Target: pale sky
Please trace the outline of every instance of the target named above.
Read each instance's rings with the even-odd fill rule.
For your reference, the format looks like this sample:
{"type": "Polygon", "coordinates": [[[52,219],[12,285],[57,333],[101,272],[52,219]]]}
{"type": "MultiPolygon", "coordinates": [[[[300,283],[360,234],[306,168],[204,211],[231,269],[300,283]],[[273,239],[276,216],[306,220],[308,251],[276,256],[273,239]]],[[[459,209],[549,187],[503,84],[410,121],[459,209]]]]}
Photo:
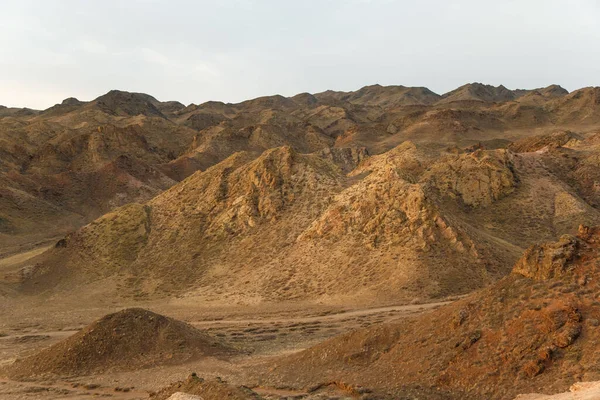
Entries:
{"type": "Polygon", "coordinates": [[[592,0],[298,0],[0,0],[0,104],[44,109],[69,97],[90,100],[113,89],[148,93],[161,100],[177,100],[187,104],[215,100],[235,102],[264,95],[279,94],[288,96],[303,92],[317,92],[327,90],[355,90],[369,84],[425,86],[440,94],[469,82],[480,82],[496,85],[503,84],[511,89],[540,87],[555,83],[569,90],[600,85],[600,0],[592,0]]]}

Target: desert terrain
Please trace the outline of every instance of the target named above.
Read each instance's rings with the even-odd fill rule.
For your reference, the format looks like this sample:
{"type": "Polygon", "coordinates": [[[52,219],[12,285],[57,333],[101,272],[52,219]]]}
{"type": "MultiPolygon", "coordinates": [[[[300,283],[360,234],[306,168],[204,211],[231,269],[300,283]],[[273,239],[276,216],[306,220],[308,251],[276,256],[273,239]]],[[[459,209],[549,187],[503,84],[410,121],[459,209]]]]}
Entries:
{"type": "Polygon", "coordinates": [[[115,90],[88,102],[70,98],[46,110],[0,107],[0,399],[166,399],[180,391],[208,399],[473,399],[558,398],[577,382],[600,381],[599,349],[600,208],[600,87],[586,87],[570,93],[558,85],[528,90],[472,83],[441,95],[422,87],[372,85],[356,91],[261,97],[236,104],[213,102],[188,105],[115,90]]]}

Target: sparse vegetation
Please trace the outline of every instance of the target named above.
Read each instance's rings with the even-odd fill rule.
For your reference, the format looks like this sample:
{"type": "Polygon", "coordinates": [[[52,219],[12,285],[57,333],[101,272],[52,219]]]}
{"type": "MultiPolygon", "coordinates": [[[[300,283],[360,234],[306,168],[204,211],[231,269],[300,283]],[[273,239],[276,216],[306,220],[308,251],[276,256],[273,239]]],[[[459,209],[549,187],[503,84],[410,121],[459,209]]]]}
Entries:
{"type": "Polygon", "coordinates": [[[565,390],[577,380],[600,379],[597,355],[600,309],[597,263],[598,231],[578,225],[600,225],[600,134],[600,90],[589,87],[571,94],[557,86],[526,91],[473,83],[441,96],[424,88],[369,86],[357,91],[265,97],[237,104],[210,102],[199,105],[161,102],[146,94],[112,91],[88,103],[71,98],[43,112],[0,108],[0,377],[0,396],[142,398],[152,391],[152,399],[162,400],[179,390],[195,393],[206,399],[345,398],[510,399],[519,392],[565,390]],[[114,311],[133,305],[149,308],[190,321],[193,326],[143,310],[114,311]],[[193,370],[199,371],[183,381],[168,385],[193,370]],[[430,304],[443,299],[454,304],[430,304]]]}

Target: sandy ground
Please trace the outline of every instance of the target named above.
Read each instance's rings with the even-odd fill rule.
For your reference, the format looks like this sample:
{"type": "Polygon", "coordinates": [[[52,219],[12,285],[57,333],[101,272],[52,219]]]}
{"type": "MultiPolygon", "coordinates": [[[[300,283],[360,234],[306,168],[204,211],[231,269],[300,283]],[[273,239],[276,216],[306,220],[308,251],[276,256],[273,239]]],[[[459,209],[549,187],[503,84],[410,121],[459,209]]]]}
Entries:
{"type": "MultiPolygon", "coordinates": [[[[398,305],[390,305],[366,309],[347,308],[297,303],[261,305],[243,308],[226,305],[210,305],[196,304],[192,301],[161,301],[126,304],[118,304],[108,301],[101,304],[62,304],[34,301],[29,304],[22,297],[16,301],[6,297],[0,320],[0,366],[9,364],[16,358],[26,356],[66,338],[101,316],[126,307],[143,307],[187,322],[243,350],[245,354],[228,360],[206,359],[182,365],[92,376],[46,379],[18,382],[0,377],[0,398],[4,400],[29,399],[87,399],[91,398],[144,399],[151,393],[175,381],[185,379],[192,371],[207,379],[220,377],[234,384],[254,386],[260,394],[277,397],[300,396],[304,393],[283,391],[273,388],[259,387],[259,382],[248,382],[245,372],[257,365],[268,364],[272,357],[301,350],[333,336],[355,329],[402,318],[439,307],[445,303],[398,305]]],[[[43,246],[0,259],[0,282],[11,282],[26,261],[48,248],[43,246]]]]}

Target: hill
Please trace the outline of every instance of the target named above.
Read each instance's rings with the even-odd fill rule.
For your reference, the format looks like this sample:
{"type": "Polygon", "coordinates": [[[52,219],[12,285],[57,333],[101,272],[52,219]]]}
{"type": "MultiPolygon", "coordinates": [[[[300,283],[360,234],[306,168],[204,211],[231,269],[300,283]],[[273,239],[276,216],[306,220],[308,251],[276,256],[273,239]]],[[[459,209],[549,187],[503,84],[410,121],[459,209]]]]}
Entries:
{"type": "Polygon", "coordinates": [[[202,357],[219,357],[235,354],[235,351],[204,333],[182,322],[141,309],[127,309],[106,316],[88,326],[73,336],[23,359],[19,359],[5,369],[8,375],[21,378],[42,375],[57,375],[61,376],[84,375],[110,371],[136,370],[160,365],[181,363],[202,357]]]}
{"type": "Polygon", "coordinates": [[[495,284],[451,305],[422,316],[395,324],[386,324],[354,332],[332,339],[300,353],[281,358],[264,377],[267,382],[284,381],[309,386],[328,381],[391,389],[413,385],[450,390],[456,393],[455,398],[511,399],[519,393],[530,392],[540,387],[548,394],[566,390],[575,380],[598,380],[595,357],[598,350],[598,317],[600,309],[594,296],[597,291],[599,271],[597,265],[600,248],[600,229],[581,226],[577,236],[565,235],[557,241],[530,247],[514,266],[512,273],[495,284]]]}
{"type": "Polygon", "coordinates": [[[85,285],[105,279],[120,280],[124,295],[141,297],[187,292],[213,301],[225,296],[236,301],[261,302],[281,299],[338,302],[348,296],[362,302],[371,299],[381,302],[464,293],[500,278],[526,246],[540,239],[550,240],[575,230],[579,223],[595,224],[598,219],[597,162],[596,114],[600,111],[591,87],[567,94],[558,86],[526,91],[470,83],[441,98],[425,88],[372,85],[356,91],[264,97],[235,104],[214,102],[185,106],[175,101],[162,102],[147,94],[112,91],[89,102],[69,98],[51,109],[27,115],[8,114],[0,119],[0,251],[4,253],[51,238],[66,236],[66,247],[56,248],[35,260],[38,271],[21,286],[27,293],[36,293],[34,281],[52,289],[77,282],[85,285]],[[393,282],[395,290],[385,291],[385,282],[393,282]],[[528,96],[537,96],[533,102],[520,101],[528,96]]]}
{"type": "Polygon", "coordinates": [[[423,87],[388,86],[374,85],[364,87],[357,91],[351,92],[343,92],[327,91],[313,95],[318,102],[333,104],[346,102],[359,105],[376,106],[386,109],[403,106],[424,105],[431,105],[439,100],[440,96],[428,89],[423,87]]]}
{"type": "MultiPolygon", "coordinates": [[[[585,88],[569,93],[558,85],[529,90],[472,83],[440,96],[423,87],[369,85],[357,91],[265,96],[235,104],[214,101],[187,105],[139,93],[112,91],[88,102],[69,98],[45,111],[0,108],[0,306],[5,311],[0,352],[11,358],[28,350],[28,355],[6,371],[14,379],[32,379],[60,392],[54,377],[94,375],[104,382],[95,394],[108,393],[116,375],[138,388],[155,390],[172,380],[177,366],[160,378],[163,367],[132,374],[131,370],[193,362],[196,370],[214,379],[217,373],[231,381],[190,379],[173,384],[156,395],[161,399],[182,390],[208,398],[292,395],[313,398],[348,396],[368,398],[511,399],[519,393],[564,391],[575,381],[597,379],[598,277],[597,264],[600,230],[578,226],[600,226],[600,106],[598,88],[585,88]],[[113,309],[117,305],[170,309],[257,353],[208,370],[201,357],[227,357],[236,351],[187,325],[137,308],[109,315],[62,342],[35,353],[30,352],[63,330],[113,309]],[[419,312],[456,298],[461,299],[430,313],[419,312]]],[[[30,389],[10,381],[1,392],[30,389]]]]}
{"type": "Polygon", "coordinates": [[[514,92],[501,85],[496,87],[479,83],[470,83],[472,84],[467,84],[443,95],[439,103],[448,103],[456,101],[471,101],[494,102],[503,102],[515,100],[517,96],[514,92]]]}
{"type": "MultiPolygon", "coordinates": [[[[553,131],[562,128],[588,126],[597,123],[598,105],[591,87],[568,94],[558,85],[532,90],[515,90],[474,83],[440,96],[423,87],[388,86],[372,85],[353,92],[328,91],[314,95],[305,93],[292,97],[268,96],[235,104],[216,102],[185,106],[177,101],[162,102],[147,94],[113,90],[91,101],[82,101],[71,97],[44,111],[2,108],[0,115],[0,173],[11,176],[10,189],[21,191],[60,210],[59,215],[77,215],[58,225],[74,228],[122,204],[134,201],[146,201],[148,197],[127,193],[117,200],[113,195],[105,195],[94,204],[82,194],[81,184],[71,182],[86,181],[86,177],[69,177],[75,171],[100,175],[99,180],[109,179],[105,166],[124,155],[166,175],[171,181],[160,178],[162,183],[146,185],[154,195],[199,170],[204,170],[239,151],[261,152],[274,147],[289,146],[303,154],[333,147],[365,147],[371,155],[385,152],[408,140],[442,148],[448,145],[469,146],[480,142],[495,143],[531,135],[532,129],[553,131]]],[[[10,242],[25,243],[34,240],[33,231],[28,228],[11,235],[10,242]]],[[[64,229],[46,230],[48,238],[64,233],[64,229]]]]}
{"type": "Polygon", "coordinates": [[[437,156],[408,141],[388,152],[370,157],[349,148],[303,155],[289,147],[274,148],[261,153],[239,152],[202,172],[198,172],[144,204],[130,204],[101,217],[61,240],[61,245],[34,259],[37,266],[21,287],[31,294],[48,288],[66,294],[76,287],[85,293],[85,287],[110,279],[120,282],[115,295],[148,298],[183,293],[206,300],[251,303],[289,300],[317,302],[373,304],[462,294],[490,283],[504,275],[526,246],[541,238],[554,239],[558,232],[575,232],[579,223],[600,220],[600,214],[580,197],[578,191],[547,170],[541,153],[516,154],[506,150],[482,150],[437,156]]]}

